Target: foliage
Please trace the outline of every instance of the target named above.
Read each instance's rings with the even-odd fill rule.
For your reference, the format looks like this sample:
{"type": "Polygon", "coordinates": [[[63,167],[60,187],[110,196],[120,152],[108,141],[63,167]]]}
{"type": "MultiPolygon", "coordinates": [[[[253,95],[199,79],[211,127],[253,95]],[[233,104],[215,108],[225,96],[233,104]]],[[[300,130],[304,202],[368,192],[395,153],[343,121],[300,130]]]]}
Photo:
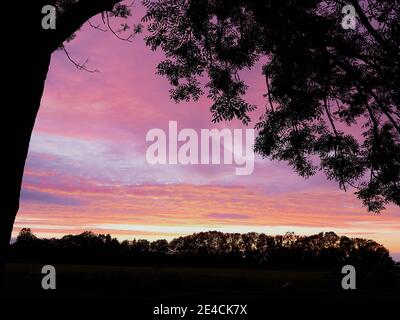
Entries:
{"type": "Polygon", "coordinates": [[[392,270],[394,264],[387,250],[381,245],[371,240],[356,238],[340,237],[332,232],[321,233],[310,236],[300,236],[290,233],[284,235],[272,236],[252,232],[244,234],[234,233],[223,233],[214,231],[197,233],[187,236],[177,238],[169,242],[165,240],[158,240],[151,242],[144,240],[137,240],[120,242],[109,235],[87,232],[77,235],[67,235],[59,239],[39,239],[31,233],[30,229],[23,229],[11,249],[10,261],[24,261],[31,262],[118,265],[173,265],[202,266],[255,267],[289,269],[313,269],[330,270],[341,267],[346,264],[352,264],[360,270],[392,270]]]}
{"type": "Polygon", "coordinates": [[[288,1],[246,0],[143,0],[148,12],[143,19],[148,26],[147,44],[154,50],[161,48],[166,54],[166,59],[158,65],[158,73],[167,77],[172,86],[171,95],[176,101],[198,99],[205,88],[213,102],[211,109],[214,121],[240,119],[247,125],[251,120],[249,113],[256,107],[246,102],[245,97],[247,86],[240,76],[241,71],[263,64],[262,72],[266,82],[266,111],[256,126],[259,132],[254,149],[261,155],[276,160],[285,160],[302,176],[307,178],[319,171],[323,171],[328,179],[337,181],[341,189],[354,188],[357,195],[371,212],[379,212],[389,203],[400,204],[400,0],[370,0],[359,3],[355,0],[347,1],[354,6],[357,14],[357,30],[347,30],[341,27],[343,2],[336,0],[292,0],[288,1]],[[202,80],[204,76],[209,80],[204,86],[202,80]]]}

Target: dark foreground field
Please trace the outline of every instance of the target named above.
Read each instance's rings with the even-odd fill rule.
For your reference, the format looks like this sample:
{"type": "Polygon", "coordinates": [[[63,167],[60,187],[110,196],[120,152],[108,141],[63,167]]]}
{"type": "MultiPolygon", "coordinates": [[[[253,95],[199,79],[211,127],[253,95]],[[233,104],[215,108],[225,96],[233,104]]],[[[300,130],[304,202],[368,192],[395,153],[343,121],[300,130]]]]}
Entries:
{"type": "Polygon", "coordinates": [[[261,301],[266,299],[271,300],[350,300],[354,301],[368,299],[379,301],[400,300],[400,277],[398,273],[394,275],[393,280],[390,284],[383,286],[378,284],[362,285],[355,290],[342,290],[341,285],[342,274],[333,272],[280,270],[212,268],[136,267],[103,266],[91,265],[55,265],[57,272],[56,290],[43,290],[41,286],[42,274],[40,264],[30,264],[14,263],[8,265],[6,280],[6,298],[14,300],[75,300],[79,299],[98,300],[125,300],[161,302],[165,301],[174,302],[198,302],[206,300],[218,301],[231,300],[261,301]]]}
{"type": "Polygon", "coordinates": [[[10,308],[10,312],[31,317],[34,313],[40,317],[47,316],[52,319],[84,317],[92,319],[98,318],[123,319],[148,319],[268,319],[274,313],[278,312],[281,318],[303,315],[320,314],[318,310],[340,317],[351,312],[358,317],[361,312],[369,314],[373,312],[381,315],[382,311],[397,307],[400,301],[400,277],[398,273],[394,275],[392,282],[384,286],[377,285],[363,286],[361,280],[356,290],[343,290],[340,285],[342,276],[334,272],[274,270],[219,268],[152,267],[80,265],[55,265],[57,272],[56,290],[43,290],[41,286],[41,264],[10,263],[8,267],[5,288],[0,305],[10,308]],[[245,315],[229,315],[197,314],[200,305],[243,305],[247,305],[245,315]],[[155,309],[161,307],[183,306],[194,311],[185,315],[154,315],[155,309]]]}

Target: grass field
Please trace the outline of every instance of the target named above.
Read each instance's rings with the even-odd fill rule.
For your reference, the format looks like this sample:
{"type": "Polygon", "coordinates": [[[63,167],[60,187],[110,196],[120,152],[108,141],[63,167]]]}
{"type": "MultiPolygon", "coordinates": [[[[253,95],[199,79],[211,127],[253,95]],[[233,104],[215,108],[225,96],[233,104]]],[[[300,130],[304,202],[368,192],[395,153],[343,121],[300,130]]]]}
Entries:
{"type": "Polygon", "coordinates": [[[271,300],[303,300],[350,299],[355,300],[366,299],[385,300],[400,299],[400,282],[398,273],[390,286],[357,288],[357,290],[343,290],[340,283],[342,275],[329,272],[309,271],[245,269],[150,267],[71,265],[55,265],[57,273],[57,290],[43,290],[41,286],[41,265],[35,264],[8,264],[6,280],[6,299],[21,300],[41,299],[48,300],[87,300],[110,300],[161,301],[187,301],[191,302],[205,301],[238,300],[255,301],[267,299],[271,300]]]}

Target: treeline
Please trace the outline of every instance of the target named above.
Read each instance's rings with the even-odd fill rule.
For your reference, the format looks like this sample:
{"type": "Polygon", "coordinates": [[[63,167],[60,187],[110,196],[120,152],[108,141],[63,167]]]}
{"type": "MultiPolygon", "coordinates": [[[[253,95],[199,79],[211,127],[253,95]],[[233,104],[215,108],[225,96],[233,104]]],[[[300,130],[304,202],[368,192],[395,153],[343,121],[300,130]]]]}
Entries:
{"type": "Polygon", "coordinates": [[[364,270],[393,270],[394,263],[386,248],[372,240],[339,236],[332,232],[321,233],[310,236],[300,236],[290,232],[284,235],[272,236],[256,233],[225,233],[213,231],[199,233],[177,238],[171,241],[161,240],[150,242],[146,240],[119,241],[108,234],[96,234],[88,231],[78,235],[67,235],[61,238],[42,239],[38,238],[28,229],[22,229],[15,242],[11,246],[10,261],[53,264],[61,263],[114,265],[152,265],[228,267],[257,267],[287,269],[333,270],[348,263],[364,270]]]}

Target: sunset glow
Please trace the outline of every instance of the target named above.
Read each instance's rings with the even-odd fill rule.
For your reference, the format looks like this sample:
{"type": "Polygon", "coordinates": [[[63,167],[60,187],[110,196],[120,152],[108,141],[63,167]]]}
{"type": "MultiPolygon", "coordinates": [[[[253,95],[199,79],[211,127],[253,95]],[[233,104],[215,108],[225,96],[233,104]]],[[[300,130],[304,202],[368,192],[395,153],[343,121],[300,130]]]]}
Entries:
{"type": "MultiPolygon", "coordinates": [[[[59,50],[53,57],[40,110],[31,142],[26,168],[21,199],[21,208],[14,227],[14,238],[22,227],[30,227],[37,236],[54,237],[91,230],[95,232],[108,233],[120,239],[144,238],[148,239],[171,238],[200,231],[217,230],[228,232],[264,232],[270,234],[282,234],[291,231],[301,234],[311,234],[323,231],[333,231],[341,235],[370,238],[384,244],[396,258],[400,252],[400,207],[390,206],[379,215],[368,213],[351,191],[339,191],[337,185],[318,175],[307,180],[297,176],[287,164],[274,162],[256,157],[254,172],[248,176],[234,175],[236,165],[151,165],[146,163],[146,133],[153,128],[168,129],[168,121],[177,121],[179,127],[197,130],[204,128],[246,128],[237,122],[213,124],[209,107],[211,103],[205,97],[196,102],[176,104],[169,98],[169,85],[167,80],[155,74],[156,66],[162,55],[147,48],[140,34],[132,43],[117,40],[111,33],[96,32],[85,27],[67,47],[71,55],[79,61],[90,57],[89,65],[101,72],[91,73],[77,70],[59,50]]],[[[259,67],[243,75],[249,84],[248,101],[257,105],[260,110],[254,112],[252,128],[264,106],[265,83],[259,67]]]]}

